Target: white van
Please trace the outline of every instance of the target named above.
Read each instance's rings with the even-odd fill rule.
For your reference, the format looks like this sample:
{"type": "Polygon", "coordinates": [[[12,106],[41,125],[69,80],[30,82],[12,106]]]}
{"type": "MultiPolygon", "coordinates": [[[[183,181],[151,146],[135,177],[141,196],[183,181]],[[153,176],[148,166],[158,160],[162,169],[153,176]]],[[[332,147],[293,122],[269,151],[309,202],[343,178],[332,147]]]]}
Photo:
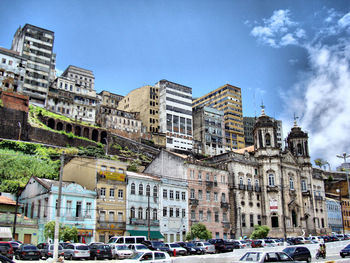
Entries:
{"type": "Polygon", "coordinates": [[[142,242],[147,240],[145,236],[115,236],[109,239],[108,244],[123,244],[127,245],[132,244],[141,244],[142,242]]]}

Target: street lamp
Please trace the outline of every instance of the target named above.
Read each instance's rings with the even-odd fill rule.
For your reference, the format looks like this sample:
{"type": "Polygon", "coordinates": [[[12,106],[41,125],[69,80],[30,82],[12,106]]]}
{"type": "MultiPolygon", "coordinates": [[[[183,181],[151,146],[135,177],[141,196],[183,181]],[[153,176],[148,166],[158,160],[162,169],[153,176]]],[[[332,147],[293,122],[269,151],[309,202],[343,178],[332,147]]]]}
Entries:
{"type": "Polygon", "coordinates": [[[340,202],[341,214],[342,222],[343,234],[345,238],[345,231],[344,222],[343,213],[342,204],[341,193],[341,189],[336,189],[337,194],[338,193],[340,202]]]}

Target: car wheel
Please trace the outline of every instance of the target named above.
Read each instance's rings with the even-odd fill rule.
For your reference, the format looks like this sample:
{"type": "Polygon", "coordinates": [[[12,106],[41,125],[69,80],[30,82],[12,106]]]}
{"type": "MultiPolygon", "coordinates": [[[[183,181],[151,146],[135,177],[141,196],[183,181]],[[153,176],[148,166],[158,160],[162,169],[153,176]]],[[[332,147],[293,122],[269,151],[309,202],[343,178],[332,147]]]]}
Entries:
{"type": "Polygon", "coordinates": [[[18,260],[20,260],[20,257],[17,255],[15,255],[15,259],[18,260]]]}
{"type": "Polygon", "coordinates": [[[72,254],[69,256],[69,260],[73,260],[73,256],[72,254]]]}
{"type": "Polygon", "coordinates": [[[308,257],[306,262],[310,263],[311,261],[311,256],[308,257]]]}
{"type": "Polygon", "coordinates": [[[345,258],[345,255],[341,255],[342,258],[345,258]]]}
{"type": "Polygon", "coordinates": [[[96,261],[98,258],[99,257],[95,256],[92,258],[96,261]]]}

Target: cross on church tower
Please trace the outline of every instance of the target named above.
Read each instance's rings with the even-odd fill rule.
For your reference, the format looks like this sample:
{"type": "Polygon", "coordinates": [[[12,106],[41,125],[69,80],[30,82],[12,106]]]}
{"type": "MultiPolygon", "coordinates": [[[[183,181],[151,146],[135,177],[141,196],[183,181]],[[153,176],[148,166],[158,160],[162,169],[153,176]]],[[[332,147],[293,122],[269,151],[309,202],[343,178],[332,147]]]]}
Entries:
{"type": "Polygon", "coordinates": [[[261,116],[265,116],[265,107],[263,103],[263,100],[261,105],[262,106],[260,106],[262,110],[261,111],[261,116]]]}
{"type": "Polygon", "coordinates": [[[299,117],[298,118],[294,112],[294,127],[298,127],[297,122],[297,120],[299,117]]]}

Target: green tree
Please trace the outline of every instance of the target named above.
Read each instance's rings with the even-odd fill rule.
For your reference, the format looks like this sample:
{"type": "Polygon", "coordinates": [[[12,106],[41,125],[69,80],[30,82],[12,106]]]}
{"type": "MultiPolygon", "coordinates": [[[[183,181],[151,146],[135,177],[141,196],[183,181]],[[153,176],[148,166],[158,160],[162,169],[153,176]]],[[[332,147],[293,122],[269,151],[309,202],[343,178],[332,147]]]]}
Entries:
{"type": "Polygon", "coordinates": [[[64,229],[62,237],[63,241],[67,241],[78,242],[78,231],[76,227],[71,227],[65,226],[64,229]]]}
{"type": "MultiPolygon", "coordinates": [[[[78,242],[78,231],[76,227],[69,227],[65,225],[59,224],[59,240],[68,241],[78,242]]],[[[55,225],[55,221],[51,221],[47,223],[46,223],[44,227],[44,235],[46,239],[49,238],[53,240],[54,240],[55,225]]]]}
{"type": "Polygon", "coordinates": [[[200,239],[201,240],[206,240],[212,238],[212,236],[211,232],[207,230],[205,225],[201,223],[197,223],[192,226],[190,232],[189,231],[186,235],[186,240],[192,240],[196,238],[200,239]]]}
{"type": "Polygon", "coordinates": [[[78,155],[81,156],[87,156],[99,158],[106,158],[104,148],[99,145],[97,146],[87,146],[86,148],[82,147],[79,148],[79,152],[78,155]]]}
{"type": "Polygon", "coordinates": [[[261,239],[267,237],[268,233],[269,233],[270,229],[268,226],[264,225],[262,226],[258,225],[254,225],[254,230],[251,235],[250,238],[253,239],[261,239]]]}
{"type": "Polygon", "coordinates": [[[316,166],[317,166],[322,169],[322,168],[325,169],[326,169],[326,165],[329,165],[329,162],[321,158],[316,159],[314,161],[316,166]]]}

